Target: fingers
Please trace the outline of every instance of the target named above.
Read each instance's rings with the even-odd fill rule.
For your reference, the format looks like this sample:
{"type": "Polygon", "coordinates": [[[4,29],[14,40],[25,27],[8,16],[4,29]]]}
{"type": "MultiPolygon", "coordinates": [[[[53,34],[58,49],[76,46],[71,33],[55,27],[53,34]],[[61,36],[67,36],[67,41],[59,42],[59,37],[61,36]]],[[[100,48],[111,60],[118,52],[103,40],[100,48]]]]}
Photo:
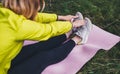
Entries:
{"type": "Polygon", "coordinates": [[[71,21],[73,19],[78,18],[78,16],[71,15],[67,15],[65,18],[67,19],[65,20],[71,21]]]}
{"type": "Polygon", "coordinates": [[[85,20],[75,20],[77,21],[72,22],[74,28],[75,27],[79,27],[85,25],[85,20]]]}
{"type": "Polygon", "coordinates": [[[72,16],[70,20],[71,22],[75,21],[73,20],[79,17],[80,16],[72,16]]]}
{"type": "Polygon", "coordinates": [[[78,16],[72,16],[73,20],[75,18],[78,18],[78,16]]]}

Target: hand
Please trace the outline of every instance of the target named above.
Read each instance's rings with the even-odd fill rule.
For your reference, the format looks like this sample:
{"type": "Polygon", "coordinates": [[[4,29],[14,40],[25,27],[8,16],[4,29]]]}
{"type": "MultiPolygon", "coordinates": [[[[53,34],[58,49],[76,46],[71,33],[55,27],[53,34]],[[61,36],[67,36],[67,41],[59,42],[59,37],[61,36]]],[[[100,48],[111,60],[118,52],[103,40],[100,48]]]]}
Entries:
{"type": "Polygon", "coordinates": [[[73,22],[72,23],[74,28],[75,26],[75,28],[85,25],[85,20],[77,20],[73,22]]]}
{"type": "Polygon", "coordinates": [[[79,16],[67,15],[65,16],[58,16],[58,20],[71,21],[73,19],[78,17],[79,16]]]}

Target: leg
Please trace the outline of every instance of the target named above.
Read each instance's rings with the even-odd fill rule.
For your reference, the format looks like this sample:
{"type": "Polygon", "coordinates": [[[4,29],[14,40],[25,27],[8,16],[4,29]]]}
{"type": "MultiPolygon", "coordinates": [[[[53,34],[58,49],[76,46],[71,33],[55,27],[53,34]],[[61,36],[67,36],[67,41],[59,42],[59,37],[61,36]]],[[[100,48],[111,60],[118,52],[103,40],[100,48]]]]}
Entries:
{"type": "MultiPolygon", "coordinates": [[[[23,51],[25,48],[25,50],[30,52],[30,49],[38,50],[38,47],[40,51],[45,51],[49,49],[50,48],[55,48],[55,47],[60,45],[67,39],[65,34],[58,36],[48,39],[50,40],[45,41],[41,41],[37,43],[29,45],[23,47],[23,51]]],[[[32,52],[33,52],[33,51],[32,50],[32,52]]]]}
{"type": "Polygon", "coordinates": [[[64,44],[63,44],[60,46],[56,48],[55,48],[52,50],[45,51],[39,52],[40,53],[33,56],[30,56],[32,57],[27,60],[23,61],[22,62],[22,63],[13,67],[11,67],[8,73],[9,74],[39,74],[49,65],[54,64],[64,59],[71,51],[75,45],[75,42],[72,40],[69,41],[64,44]]]}
{"type": "Polygon", "coordinates": [[[66,36],[64,33],[63,35],[57,36],[50,39],[46,41],[44,41],[30,45],[26,46],[23,47],[21,51],[12,61],[11,67],[12,66],[14,66],[18,64],[22,63],[22,61],[28,60],[28,59],[32,57],[30,56],[33,56],[39,53],[39,52],[46,51],[50,50],[59,46],[66,40],[66,36]]]}

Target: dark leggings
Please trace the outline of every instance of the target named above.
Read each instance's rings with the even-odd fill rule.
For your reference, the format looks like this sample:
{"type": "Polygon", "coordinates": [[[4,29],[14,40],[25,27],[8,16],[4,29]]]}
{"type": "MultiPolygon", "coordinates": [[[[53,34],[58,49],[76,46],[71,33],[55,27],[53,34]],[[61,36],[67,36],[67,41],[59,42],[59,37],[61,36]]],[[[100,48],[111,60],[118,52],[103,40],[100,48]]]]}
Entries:
{"type": "Polygon", "coordinates": [[[59,35],[61,36],[54,37],[46,41],[44,41],[30,45],[26,46],[24,46],[19,54],[12,60],[11,67],[8,72],[8,74],[41,74],[42,71],[48,66],[52,64],[53,64],[57,63],[61,61],[67,57],[67,56],[71,51],[75,45],[75,42],[72,40],[70,40],[66,42],[63,45],[62,43],[66,40],[66,36],[64,35],[59,35]]]}

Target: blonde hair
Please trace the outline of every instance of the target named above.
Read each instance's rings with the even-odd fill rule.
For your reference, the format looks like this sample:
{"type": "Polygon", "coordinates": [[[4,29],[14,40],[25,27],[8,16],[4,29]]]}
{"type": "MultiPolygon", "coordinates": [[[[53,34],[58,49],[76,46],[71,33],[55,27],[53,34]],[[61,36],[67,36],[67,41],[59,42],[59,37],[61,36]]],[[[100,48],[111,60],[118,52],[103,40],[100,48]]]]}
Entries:
{"type": "Polygon", "coordinates": [[[43,11],[45,6],[45,1],[43,0],[4,0],[2,1],[3,7],[4,7],[9,9],[15,12],[16,13],[24,16],[28,19],[34,20],[35,16],[36,16],[38,11],[40,10],[43,11]]]}

